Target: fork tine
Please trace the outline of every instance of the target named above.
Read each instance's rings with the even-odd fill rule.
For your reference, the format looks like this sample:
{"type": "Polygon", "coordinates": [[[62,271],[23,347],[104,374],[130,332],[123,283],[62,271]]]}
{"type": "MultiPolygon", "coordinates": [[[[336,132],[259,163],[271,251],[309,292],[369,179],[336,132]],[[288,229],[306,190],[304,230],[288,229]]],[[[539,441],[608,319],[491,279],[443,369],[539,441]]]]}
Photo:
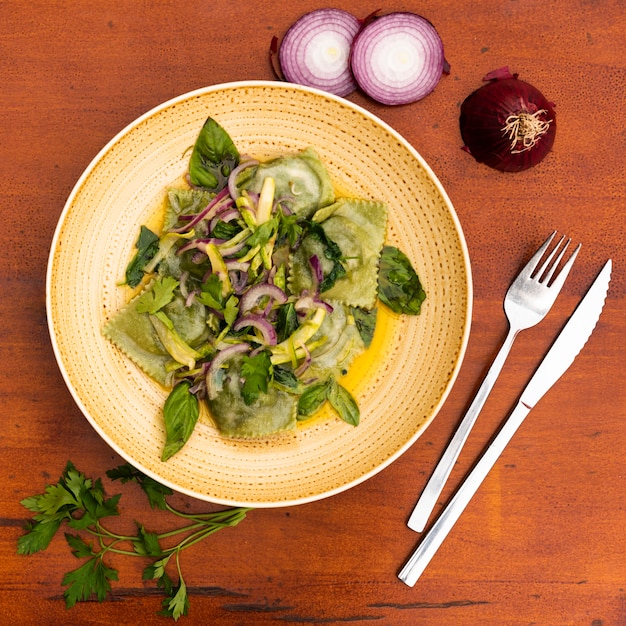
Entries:
{"type": "Polygon", "coordinates": [[[519,276],[529,277],[534,273],[537,266],[553,239],[556,234],[555,230],[536,252],[531,258],[521,271],[519,276]]]}
{"type": "MultiPolygon", "coordinates": [[[[547,257],[542,265],[539,270],[535,271],[534,274],[538,281],[540,281],[545,272],[552,260],[565,238],[564,234],[547,257]]],[[[565,245],[566,248],[569,243],[569,240],[565,245]]],[[[557,262],[555,265],[559,262],[557,258],[557,262]]]]}
{"type": "MultiPolygon", "coordinates": [[[[581,248],[581,244],[578,245],[569,258],[559,273],[554,280],[550,288],[554,287],[558,292],[562,287],[566,279],[581,248]]],[[[561,257],[563,255],[564,249],[560,256],[561,257]]],[[[559,263],[557,262],[555,266],[559,263]]]]}
{"type": "Polygon", "coordinates": [[[566,237],[562,236],[559,242],[550,255],[549,255],[537,276],[540,281],[543,277],[544,284],[549,284],[550,281],[564,255],[572,240],[568,238],[561,250],[561,251],[549,270],[546,273],[546,268],[566,237]]]}

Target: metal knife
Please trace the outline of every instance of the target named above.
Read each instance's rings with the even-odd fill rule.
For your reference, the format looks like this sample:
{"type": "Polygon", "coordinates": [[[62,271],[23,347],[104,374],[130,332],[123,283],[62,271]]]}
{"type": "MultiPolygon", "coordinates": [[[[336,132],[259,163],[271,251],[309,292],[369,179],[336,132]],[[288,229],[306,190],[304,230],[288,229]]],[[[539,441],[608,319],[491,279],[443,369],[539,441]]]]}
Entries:
{"type": "Polygon", "coordinates": [[[515,407],[494,439],[415,550],[397,576],[411,588],[415,584],[505,448],[530,411],[546,392],[551,388],[570,366],[591,335],[599,319],[608,292],[612,263],[609,259],[554,342],[522,393],[515,407]]]}

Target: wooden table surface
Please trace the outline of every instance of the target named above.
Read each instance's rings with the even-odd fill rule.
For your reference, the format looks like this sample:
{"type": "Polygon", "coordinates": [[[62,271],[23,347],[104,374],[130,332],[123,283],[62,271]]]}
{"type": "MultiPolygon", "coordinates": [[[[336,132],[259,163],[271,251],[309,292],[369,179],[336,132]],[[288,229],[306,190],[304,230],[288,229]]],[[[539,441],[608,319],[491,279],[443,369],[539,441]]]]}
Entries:
{"type": "MultiPolygon", "coordinates": [[[[474,297],[472,332],[459,378],[439,415],[418,441],[391,466],[348,492],[298,507],[255,510],[236,528],[223,531],[183,555],[191,611],[181,624],[539,624],[626,625],[626,437],[624,232],[626,143],[626,13],[621,0],[483,0],[412,0],[382,5],[384,9],[420,12],[435,24],[444,42],[451,73],[421,102],[397,108],[379,105],[357,93],[348,97],[394,127],[424,156],[448,192],[460,218],[472,262],[474,297]],[[507,332],[501,298],[526,258],[554,228],[584,245],[565,290],[545,322],[521,334],[436,510],[440,509],[509,410],[538,361],[607,258],[613,258],[614,274],[608,300],[596,331],[567,374],[533,410],[416,586],[409,589],[396,575],[420,538],[405,526],[409,512],[507,332]],[[559,127],[553,152],[536,169],[505,175],[478,164],[462,150],[457,118],[460,104],[488,71],[506,65],[555,101],[559,127]]],[[[64,384],[53,355],[46,322],[45,273],[53,231],[72,186],[101,147],[139,115],[166,100],[199,87],[230,81],[274,78],[267,56],[270,42],[304,12],[323,6],[311,1],[261,0],[257,2],[113,0],[108,1],[0,1],[1,212],[0,387],[3,420],[0,437],[0,607],[3,624],[167,624],[168,618],[156,616],[162,598],[151,581],[141,581],[142,559],[112,558],[121,575],[106,602],[88,601],[66,611],[61,583],[64,573],[78,566],[61,534],[44,553],[18,557],[15,548],[28,514],[19,501],[57,480],[69,458],[88,476],[103,477],[107,493],[123,493],[120,522],[166,523],[150,510],[138,488],[110,483],[104,472],[122,462],[85,420],[64,384]]],[[[362,17],[380,6],[345,0],[336,4],[362,17]]],[[[216,507],[176,496],[181,506],[197,509],[216,507]]]]}

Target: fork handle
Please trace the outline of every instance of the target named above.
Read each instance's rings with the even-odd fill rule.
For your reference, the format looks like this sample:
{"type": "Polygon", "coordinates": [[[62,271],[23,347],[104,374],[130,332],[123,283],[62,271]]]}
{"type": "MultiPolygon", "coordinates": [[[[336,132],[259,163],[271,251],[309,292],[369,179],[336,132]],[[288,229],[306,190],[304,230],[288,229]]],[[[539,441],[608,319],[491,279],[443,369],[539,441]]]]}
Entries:
{"type": "Polygon", "coordinates": [[[408,527],[417,532],[422,532],[458,457],[480,412],[500,373],[519,330],[510,326],[506,337],[472,402],[424,489],[407,523],[408,527]]]}

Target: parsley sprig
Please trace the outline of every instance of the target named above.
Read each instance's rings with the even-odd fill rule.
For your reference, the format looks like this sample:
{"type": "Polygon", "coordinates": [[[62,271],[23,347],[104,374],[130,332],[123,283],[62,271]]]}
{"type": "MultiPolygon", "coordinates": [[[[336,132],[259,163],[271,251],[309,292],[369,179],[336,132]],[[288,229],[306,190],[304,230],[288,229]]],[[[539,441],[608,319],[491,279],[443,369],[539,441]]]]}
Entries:
{"type": "Polygon", "coordinates": [[[107,497],[101,479],[93,480],[81,474],[69,460],[58,483],[47,486],[44,493],[25,498],[20,503],[34,514],[26,526],[26,532],[18,539],[18,554],[29,555],[46,549],[63,524],[75,532],[65,532],[65,538],[74,556],[85,561],[77,568],[64,575],[63,582],[66,605],[69,609],[79,601],[89,600],[94,594],[101,603],[111,590],[111,581],[118,581],[118,571],[103,560],[112,554],[148,558],[150,562],[143,571],[143,580],[154,580],[164,593],[161,615],[169,616],[176,620],[189,611],[189,600],[180,562],[180,553],[223,528],[235,526],[246,517],[247,508],[233,508],[222,511],[196,514],[184,513],[173,508],[165,499],[174,492],[127,463],[105,472],[109,478],[123,483],[136,482],[147,496],[151,508],[166,511],[186,521],[184,526],[162,533],[147,530],[143,524],[136,522],[137,531],[135,535],[121,535],[104,526],[103,520],[120,514],[118,506],[122,494],[107,497]],[[173,537],[182,537],[176,545],[165,547],[173,537]],[[177,582],[168,574],[168,570],[175,569],[177,582]]]}

